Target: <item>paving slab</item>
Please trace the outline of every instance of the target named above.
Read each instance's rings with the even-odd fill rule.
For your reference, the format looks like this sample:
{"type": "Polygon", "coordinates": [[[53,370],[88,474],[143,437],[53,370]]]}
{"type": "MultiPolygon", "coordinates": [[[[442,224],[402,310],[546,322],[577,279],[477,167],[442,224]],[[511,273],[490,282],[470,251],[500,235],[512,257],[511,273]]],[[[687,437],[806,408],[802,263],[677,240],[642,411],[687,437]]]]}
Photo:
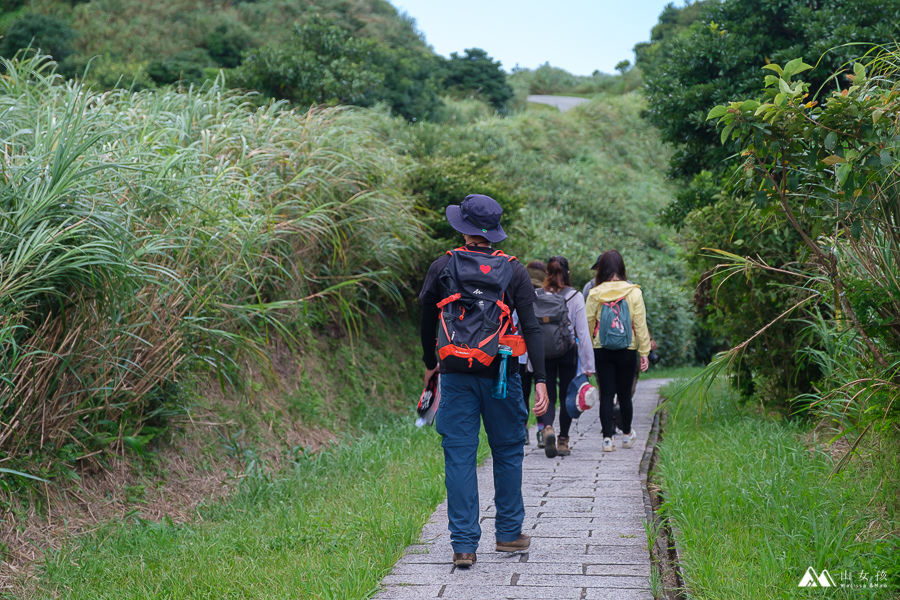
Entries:
{"type": "Polygon", "coordinates": [[[545,104],[556,107],[561,112],[565,112],[581,104],[588,102],[586,98],[564,96],[544,95],[529,95],[526,101],[534,103],[545,104]]]}
{"type": "Polygon", "coordinates": [[[535,443],[535,429],[529,432],[531,444],[526,446],[523,470],[523,495],[527,513],[522,530],[532,536],[531,548],[525,553],[495,553],[492,463],[489,457],[478,470],[480,518],[483,533],[476,564],[470,569],[455,568],[451,562],[452,551],[447,526],[446,503],[439,506],[423,529],[419,542],[409,547],[384,581],[374,600],[421,600],[439,598],[549,600],[653,600],[649,584],[651,565],[643,523],[646,518],[639,468],[653,421],[652,411],[658,403],[658,388],[665,380],[640,381],[635,396],[634,428],[639,436],[633,448],[624,449],[617,435],[617,452],[603,453],[598,408],[584,414],[574,423],[570,436],[571,456],[548,459],[535,443]]]}

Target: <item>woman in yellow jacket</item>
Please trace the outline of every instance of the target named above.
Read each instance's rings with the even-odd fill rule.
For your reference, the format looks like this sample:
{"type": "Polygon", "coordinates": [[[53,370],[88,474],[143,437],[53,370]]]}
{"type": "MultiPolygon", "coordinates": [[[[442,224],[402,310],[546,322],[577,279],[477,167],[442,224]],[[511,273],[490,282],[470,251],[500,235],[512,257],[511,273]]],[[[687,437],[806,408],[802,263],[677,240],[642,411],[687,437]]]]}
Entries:
{"type": "Polygon", "coordinates": [[[586,301],[586,314],[593,341],[596,374],[600,393],[600,415],[603,432],[603,452],[615,451],[613,413],[613,399],[618,394],[623,435],[622,446],[627,449],[633,446],[636,434],[631,426],[633,416],[632,387],[638,359],[643,372],[649,367],[650,339],[646,321],[646,311],[640,287],[627,281],[625,265],[621,254],[614,249],[601,254],[594,283],[586,301]],[[620,310],[615,303],[623,298],[627,305],[632,327],[629,346],[618,349],[604,348],[600,339],[607,339],[598,331],[604,306],[609,310],[620,310]]]}

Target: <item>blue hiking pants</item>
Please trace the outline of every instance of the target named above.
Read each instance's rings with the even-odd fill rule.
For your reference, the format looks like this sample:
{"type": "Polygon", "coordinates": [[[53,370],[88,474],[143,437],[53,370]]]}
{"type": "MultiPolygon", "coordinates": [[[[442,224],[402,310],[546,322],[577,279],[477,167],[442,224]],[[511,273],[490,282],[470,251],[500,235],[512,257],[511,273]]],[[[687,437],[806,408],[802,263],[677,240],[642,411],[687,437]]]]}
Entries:
{"type": "Polygon", "coordinates": [[[520,535],[525,513],[521,489],[522,479],[523,448],[526,438],[525,426],[528,413],[523,396],[520,376],[516,374],[509,377],[506,399],[496,399],[491,396],[492,379],[461,373],[441,373],[441,396],[435,424],[436,430],[442,437],[445,460],[445,482],[448,498],[449,529],[454,553],[475,553],[481,537],[478,490],[476,472],[476,457],[479,440],[480,420],[483,420],[492,454],[496,513],[496,540],[500,542],[512,542],[520,535]]]}

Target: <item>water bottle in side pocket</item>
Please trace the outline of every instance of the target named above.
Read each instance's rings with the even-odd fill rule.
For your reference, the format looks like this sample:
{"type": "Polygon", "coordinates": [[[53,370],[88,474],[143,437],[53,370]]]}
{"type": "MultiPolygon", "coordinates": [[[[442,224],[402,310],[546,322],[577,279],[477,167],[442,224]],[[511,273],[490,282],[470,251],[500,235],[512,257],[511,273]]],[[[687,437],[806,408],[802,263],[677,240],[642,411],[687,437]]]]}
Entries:
{"type": "Polygon", "coordinates": [[[507,368],[508,358],[512,355],[512,351],[510,347],[505,345],[500,345],[498,349],[498,355],[500,362],[498,372],[494,379],[491,394],[494,399],[504,399],[507,395],[507,368]]]}

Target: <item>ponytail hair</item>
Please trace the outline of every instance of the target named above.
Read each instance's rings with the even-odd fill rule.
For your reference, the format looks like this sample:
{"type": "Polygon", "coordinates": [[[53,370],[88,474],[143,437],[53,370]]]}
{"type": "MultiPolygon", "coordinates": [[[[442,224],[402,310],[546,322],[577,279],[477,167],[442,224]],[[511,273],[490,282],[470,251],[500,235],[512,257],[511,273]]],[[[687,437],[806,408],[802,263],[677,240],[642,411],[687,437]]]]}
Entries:
{"type": "Polygon", "coordinates": [[[554,293],[558,292],[564,288],[572,286],[569,270],[569,264],[566,258],[561,256],[553,256],[548,259],[547,264],[547,275],[544,280],[543,289],[548,292],[554,293]]]}

